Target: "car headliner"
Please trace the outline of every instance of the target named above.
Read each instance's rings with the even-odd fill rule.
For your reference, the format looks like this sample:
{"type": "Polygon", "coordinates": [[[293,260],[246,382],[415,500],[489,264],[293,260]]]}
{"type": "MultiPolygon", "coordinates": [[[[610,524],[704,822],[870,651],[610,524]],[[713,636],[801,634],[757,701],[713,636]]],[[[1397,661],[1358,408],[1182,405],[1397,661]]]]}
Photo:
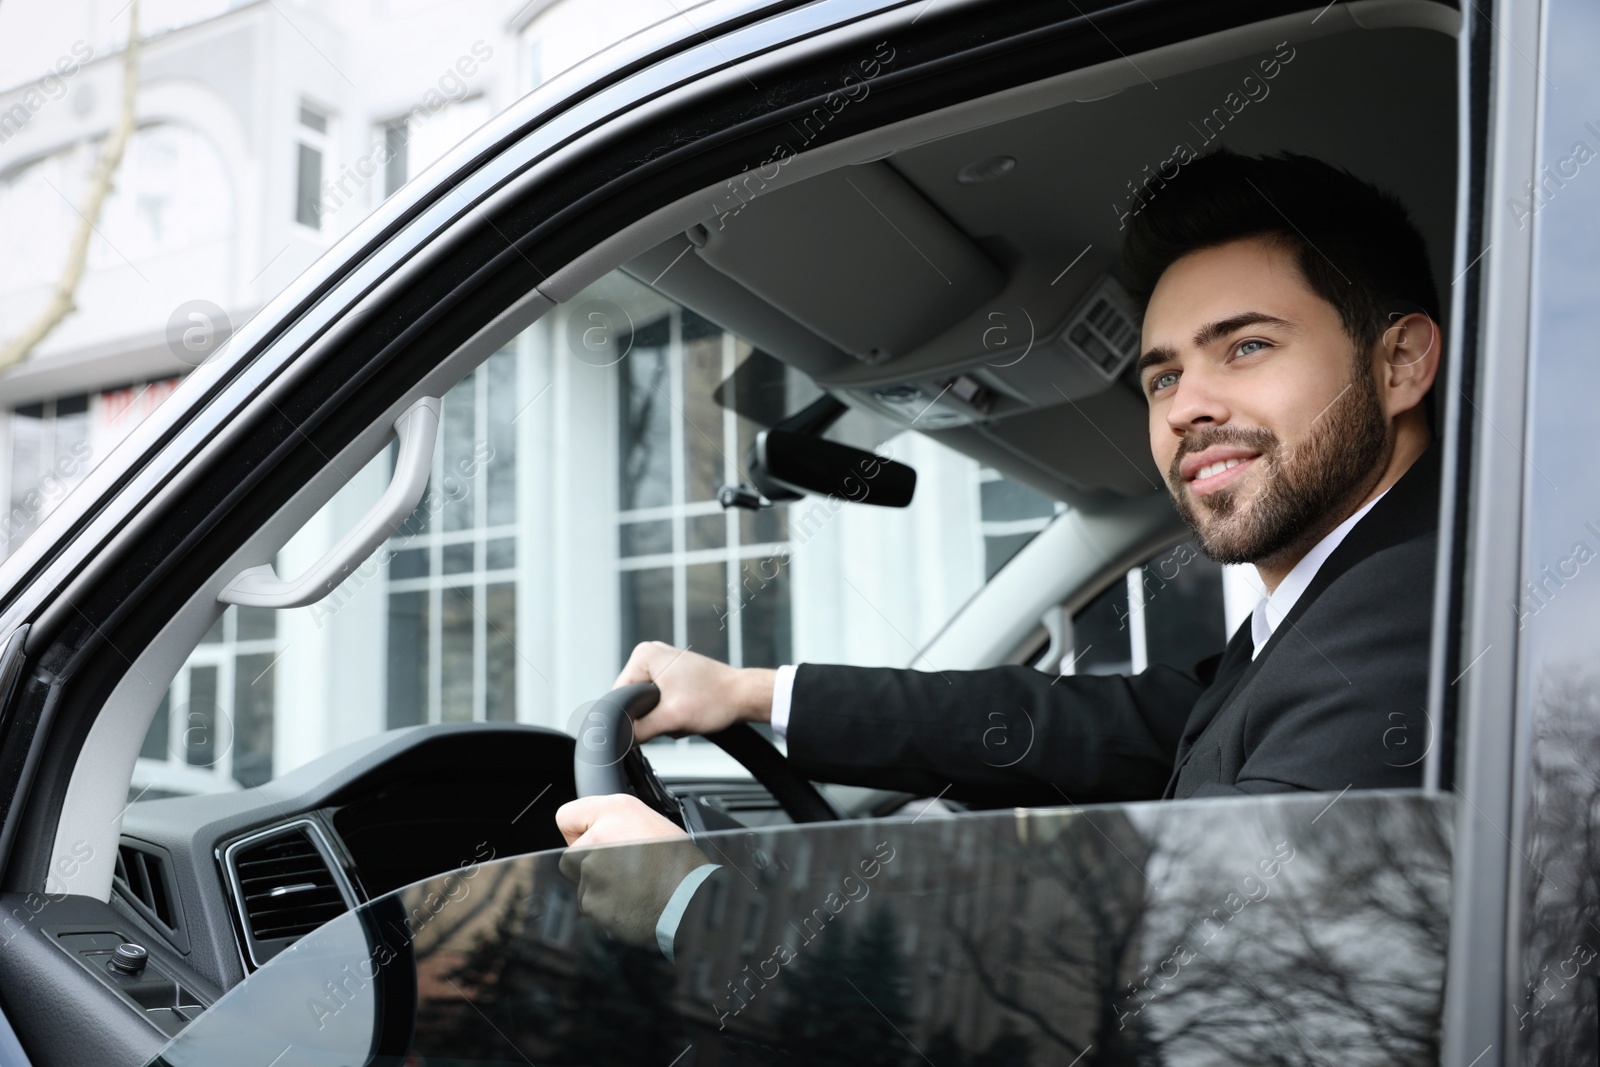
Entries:
{"type": "MultiPolygon", "coordinates": [[[[965,369],[994,382],[981,341],[991,309],[1026,303],[1040,337],[1050,337],[1102,273],[1119,274],[1120,232],[1132,189],[1172,158],[1179,142],[1201,153],[1220,144],[1246,154],[1293,151],[1325,159],[1400,196],[1427,240],[1439,292],[1447,291],[1455,192],[1455,39],[1433,28],[1356,29],[1283,45],[1275,78],[1261,79],[1258,65],[1274,48],[1240,56],[1236,48],[1196,49],[1191,70],[1152,81],[1125,71],[1133,83],[1095,99],[1071,101],[891,153],[887,159],[843,169],[890,168],[903,191],[896,203],[882,205],[886,226],[826,226],[824,215],[849,212],[860,188],[827,172],[769,192],[740,209],[764,209],[751,225],[744,218],[711,216],[704,225],[717,230],[714,255],[679,233],[627,264],[629,272],[806,373],[853,404],[895,417],[872,400],[871,388],[906,381],[937,382],[965,369]],[[931,298],[958,305],[955,323],[884,361],[868,364],[825,338],[883,328],[879,324],[841,322],[839,309],[854,293],[883,293],[869,313],[883,316],[907,281],[882,277],[868,248],[901,239],[918,248],[936,247],[1002,268],[1006,287],[996,295],[981,285],[949,285],[961,264],[920,273],[931,298]],[[1000,180],[965,185],[955,178],[964,166],[1005,155],[1016,165],[1000,180]],[[783,211],[805,215],[807,224],[763,224],[783,211]],[[773,299],[773,274],[758,264],[782,264],[783,291],[773,299]],[[953,250],[943,222],[953,223],[968,247],[953,250]]],[[[929,435],[1047,494],[1081,505],[1105,494],[1145,495],[1161,482],[1148,458],[1143,401],[1130,371],[1097,392],[1060,391],[1042,374],[997,384],[1026,402],[985,421],[929,435]]],[[[880,197],[897,188],[879,183],[880,197]]]]}

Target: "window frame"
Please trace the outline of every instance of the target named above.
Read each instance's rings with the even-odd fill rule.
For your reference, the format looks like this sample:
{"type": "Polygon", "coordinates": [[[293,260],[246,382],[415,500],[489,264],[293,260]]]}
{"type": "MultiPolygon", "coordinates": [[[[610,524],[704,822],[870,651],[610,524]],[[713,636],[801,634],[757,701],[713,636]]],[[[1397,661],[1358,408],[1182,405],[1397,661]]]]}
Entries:
{"type": "Polygon", "coordinates": [[[1510,982],[1521,936],[1509,925],[1513,842],[1501,828],[1513,825],[1525,771],[1513,757],[1522,709],[1516,703],[1518,644],[1515,615],[1504,606],[1514,602],[1521,574],[1505,561],[1519,558],[1521,509],[1527,478],[1521,453],[1511,444],[1526,439],[1532,232],[1517,228],[1509,200],[1534,178],[1540,71],[1525,57],[1540,54],[1541,5],[1495,5],[1494,18],[1474,4],[1464,13],[1458,53],[1458,184],[1453,295],[1444,364],[1442,494],[1428,714],[1436,734],[1426,762],[1426,789],[1459,794],[1456,816],[1448,977],[1444,1018],[1444,1062],[1466,1062],[1507,1047],[1516,1031],[1510,982]]]}

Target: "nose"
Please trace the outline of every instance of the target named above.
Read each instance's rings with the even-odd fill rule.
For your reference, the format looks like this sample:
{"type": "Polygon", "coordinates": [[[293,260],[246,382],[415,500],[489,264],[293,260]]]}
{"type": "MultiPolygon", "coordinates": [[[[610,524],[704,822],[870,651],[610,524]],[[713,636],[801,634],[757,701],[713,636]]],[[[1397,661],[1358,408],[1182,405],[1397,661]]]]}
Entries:
{"type": "Polygon", "coordinates": [[[1228,421],[1231,413],[1214,377],[1207,373],[1208,369],[1202,365],[1186,369],[1180,378],[1166,412],[1166,419],[1173,432],[1179,436],[1205,425],[1222,425],[1228,421]]]}

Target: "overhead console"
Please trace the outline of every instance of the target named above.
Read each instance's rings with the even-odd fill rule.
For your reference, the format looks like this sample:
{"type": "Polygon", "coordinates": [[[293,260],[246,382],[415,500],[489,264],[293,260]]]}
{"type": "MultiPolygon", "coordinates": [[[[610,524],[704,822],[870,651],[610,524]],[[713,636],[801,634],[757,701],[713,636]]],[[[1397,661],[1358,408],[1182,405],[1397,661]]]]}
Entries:
{"type": "Polygon", "coordinates": [[[1120,454],[1138,454],[1142,422],[1142,402],[1131,389],[1115,386],[1137,352],[1139,329],[1136,303],[1109,272],[1110,254],[1088,249],[1070,268],[1021,259],[1000,240],[981,243],[966,236],[889,165],[879,162],[846,167],[763,195],[658,246],[624,265],[628,273],[806,373],[815,383],[851,405],[920,431],[948,435],[948,443],[1054,496],[1110,488],[1123,492],[1143,492],[1151,483],[1120,454]],[[1055,448],[1047,442],[1059,430],[1072,430],[1071,463],[1040,465],[1055,448]]]}
{"type": "Polygon", "coordinates": [[[845,167],[744,200],[633,263],[635,276],[657,278],[656,287],[692,306],[710,296],[720,322],[744,333],[724,310],[732,284],[822,343],[828,357],[804,368],[819,385],[900,422],[931,430],[967,425],[1094,395],[1105,390],[1125,368],[1138,343],[1136,305],[1096,257],[1061,285],[1068,272],[1024,262],[997,246],[993,255],[954,224],[888,163],[878,161],[845,167]],[[670,255],[666,274],[650,271],[650,262],[670,255]],[[683,266],[688,251],[698,263],[683,266]]]}

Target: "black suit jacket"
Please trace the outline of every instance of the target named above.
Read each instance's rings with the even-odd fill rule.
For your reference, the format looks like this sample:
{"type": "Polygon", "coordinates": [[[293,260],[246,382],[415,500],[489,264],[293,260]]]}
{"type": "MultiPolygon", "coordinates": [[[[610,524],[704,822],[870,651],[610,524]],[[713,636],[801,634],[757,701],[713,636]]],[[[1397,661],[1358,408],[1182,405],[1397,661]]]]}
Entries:
{"type": "Polygon", "coordinates": [[[1026,666],[943,672],[801,664],[796,671],[787,737],[789,758],[799,772],[816,779],[993,803],[1036,805],[1290,791],[1417,786],[1428,741],[1425,707],[1438,504],[1438,449],[1426,452],[1346,535],[1254,661],[1248,619],[1222,652],[1187,672],[1159,665],[1134,676],[1053,676],[1026,666]]]}

